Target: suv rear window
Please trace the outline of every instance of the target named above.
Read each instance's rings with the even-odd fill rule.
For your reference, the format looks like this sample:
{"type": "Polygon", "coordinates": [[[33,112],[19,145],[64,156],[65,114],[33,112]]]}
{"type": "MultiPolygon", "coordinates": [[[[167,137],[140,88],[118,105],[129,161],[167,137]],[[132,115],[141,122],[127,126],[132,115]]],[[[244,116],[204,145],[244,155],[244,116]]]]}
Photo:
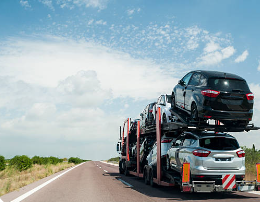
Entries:
{"type": "Polygon", "coordinates": [[[212,137],[210,138],[203,138],[199,140],[200,144],[200,146],[207,149],[216,150],[235,150],[239,148],[239,145],[236,139],[231,138],[219,137],[212,137]]]}
{"type": "Polygon", "coordinates": [[[248,86],[245,80],[230,79],[220,78],[210,78],[208,83],[210,87],[212,87],[213,90],[228,91],[236,90],[241,91],[247,92],[250,91],[248,86]]]}

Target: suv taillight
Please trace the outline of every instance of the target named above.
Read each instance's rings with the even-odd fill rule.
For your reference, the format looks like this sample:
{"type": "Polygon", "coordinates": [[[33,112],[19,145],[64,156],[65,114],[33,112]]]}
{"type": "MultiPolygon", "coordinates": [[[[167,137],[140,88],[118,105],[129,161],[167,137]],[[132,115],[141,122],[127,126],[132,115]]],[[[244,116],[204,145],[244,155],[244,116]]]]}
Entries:
{"type": "Polygon", "coordinates": [[[246,93],[247,100],[254,100],[254,94],[252,93],[248,93],[247,95],[246,93]]]}
{"type": "Polygon", "coordinates": [[[151,113],[154,111],[151,109],[148,111],[151,113]]]}
{"type": "Polygon", "coordinates": [[[242,150],[236,152],[238,157],[240,158],[245,157],[245,152],[242,150]]]}
{"type": "Polygon", "coordinates": [[[171,139],[164,139],[160,142],[163,143],[169,143],[173,140],[171,139]]]}
{"type": "Polygon", "coordinates": [[[194,156],[203,157],[208,157],[208,155],[212,152],[205,150],[195,150],[192,152],[194,156]]]}
{"type": "Polygon", "coordinates": [[[221,93],[218,91],[208,89],[206,90],[201,91],[201,94],[208,97],[212,97],[215,98],[216,97],[221,93]]]}

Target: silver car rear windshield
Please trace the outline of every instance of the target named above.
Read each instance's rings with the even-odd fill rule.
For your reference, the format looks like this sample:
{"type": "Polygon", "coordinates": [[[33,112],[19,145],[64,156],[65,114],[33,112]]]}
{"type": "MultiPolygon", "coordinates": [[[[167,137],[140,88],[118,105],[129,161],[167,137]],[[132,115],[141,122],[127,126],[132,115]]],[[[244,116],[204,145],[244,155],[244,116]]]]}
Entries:
{"type": "Polygon", "coordinates": [[[235,150],[239,148],[239,145],[236,139],[231,138],[219,137],[210,137],[208,138],[203,138],[199,140],[200,146],[201,147],[208,149],[215,150],[235,150]]]}
{"type": "Polygon", "coordinates": [[[248,86],[246,82],[246,81],[243,80],[223,78],[210,78],[208,82],[208,86],[213,87],[211,88],[215,90],[228,91],[233,91],[231,90],[246,92],[250,91],[248,86]]]}

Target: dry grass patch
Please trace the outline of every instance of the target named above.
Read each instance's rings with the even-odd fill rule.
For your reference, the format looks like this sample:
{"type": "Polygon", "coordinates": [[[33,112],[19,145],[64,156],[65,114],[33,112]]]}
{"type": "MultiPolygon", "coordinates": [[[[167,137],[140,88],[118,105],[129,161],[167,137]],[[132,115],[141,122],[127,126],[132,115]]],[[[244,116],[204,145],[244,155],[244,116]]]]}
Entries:
{"type": "Polygon", "coordinates": [[[59,163],[56,165],[49,165],[51,164],[45,165],[35,165],[31,168],[27,170],[21,172],[14,168],[8,166],[5,170],[1,171],[0,172],[0,196],[18,189],[43,178],[51,175],[58,172],[70,167],[74,166],[76,164],[70,163],[59,163]]]}

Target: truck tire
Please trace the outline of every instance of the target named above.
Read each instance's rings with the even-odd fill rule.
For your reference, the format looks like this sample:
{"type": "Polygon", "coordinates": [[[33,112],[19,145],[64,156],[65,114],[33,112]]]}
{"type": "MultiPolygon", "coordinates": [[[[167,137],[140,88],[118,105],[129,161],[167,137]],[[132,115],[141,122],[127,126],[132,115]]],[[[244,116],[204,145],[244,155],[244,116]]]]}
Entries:
{"type": "Polygon", "coordinates": [[[166,158],[166,170],[170,170],[171,169],[170,164],[170,160],[168,155],[166,158]]]}
{"type": "Polygon", "coordinates": [[[151,186],[154,187],[155,185],[153,181],[153,170],[151,167],[149,174],[149,181],[151,186]]]}
{"type": "Polygon", "coordinates": [[[119,162],[119,173],[122,174],[124,173],[124,171],[122,167],[122,162],[119,162]]]}
{"type": "Polygon", "coordinates": [[[144,183],[147,185],[149,185],[149,181],[147,173],[147,169],[145,167],[144,169],[144,183]]]}
{"type": "Polygon", "coordinates": [[[124,175],[127,176],[129,175],[129,172],[127,168],[126,163],[123,164],[125,164],[124,169],[124,175]]]}

